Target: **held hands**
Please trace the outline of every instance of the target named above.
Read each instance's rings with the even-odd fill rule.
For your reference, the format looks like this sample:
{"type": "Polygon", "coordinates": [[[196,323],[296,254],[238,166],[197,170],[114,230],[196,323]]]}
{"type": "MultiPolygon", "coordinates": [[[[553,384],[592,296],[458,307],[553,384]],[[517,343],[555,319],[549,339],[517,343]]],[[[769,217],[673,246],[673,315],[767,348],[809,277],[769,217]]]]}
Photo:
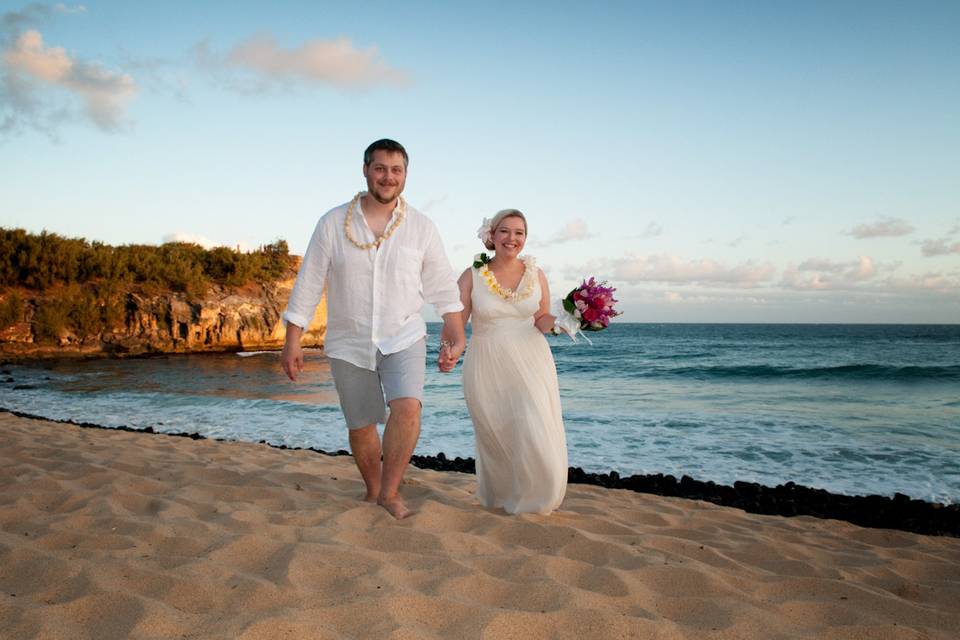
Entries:
{"type": "Polygon", "coordinates": [[[445,374],[453,371],[466,346],[463,317],[460,312],[450,312],[443,315],[444,323],[440,333],[440,342],[441,346],[438,358],[438,369],[445,374]]]}
{"type": "Polygon", "coordinates": [[[441,339],[441,346],[438,358],[438,368],[441,372],[448,373],[454,369],[465,348],[465,341],[462,337],[460,340],[453,340],[441,339]]]}

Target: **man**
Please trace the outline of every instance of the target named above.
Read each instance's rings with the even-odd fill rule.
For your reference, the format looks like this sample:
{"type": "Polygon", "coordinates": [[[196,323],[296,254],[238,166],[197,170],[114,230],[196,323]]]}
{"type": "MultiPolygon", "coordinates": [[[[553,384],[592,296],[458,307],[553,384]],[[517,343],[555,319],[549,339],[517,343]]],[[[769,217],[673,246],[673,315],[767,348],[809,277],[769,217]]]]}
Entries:
{"type": "Polygon", "coordinates": [[[426,325],[420,313],[424,301],[431,303],[443,319],[438,369],[447,373],[454,368],[466,345],[458,287],[433,221],[406,204],[401,196],[405,183],[409,156],[401,144],[384,138],[371,144],[364,153],[363,173],[369,190],[321,217],[312,236],[284,315],[287,330],[281,361],[284,371],[294,382],[304,363],[299,339],[326,287],[328,316],[325,350],[348,429],[351,450],[366,486],[365,501],[378,503],[399,520],[411,514],[398,492],[402,478],[419,436],[425,368],[426,325]],[[376,426],[386,421],[382,445],[376,426]],[[387,420],[385,402],[390,410],[387,420]]]}

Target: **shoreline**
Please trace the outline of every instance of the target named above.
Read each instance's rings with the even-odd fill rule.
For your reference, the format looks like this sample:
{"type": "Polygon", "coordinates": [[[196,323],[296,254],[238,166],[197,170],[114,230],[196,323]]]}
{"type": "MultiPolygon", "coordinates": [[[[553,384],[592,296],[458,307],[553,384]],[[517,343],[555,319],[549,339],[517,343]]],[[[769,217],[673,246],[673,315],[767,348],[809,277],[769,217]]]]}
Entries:
{"type": "MultiPolygon", "coordinates": [[[[621,477],[618,472],[592,473],[577,467],[568,467],[568,483],[631,491],[638,493],[703,501],[755,514],[788,517],[805,516],[842,521],[868,528],[891,529],[926,535],[960,537],[960,504],[943,504],[914,499],[898,492],[893,497],[874,495],[867,496],[838,494],[789,482],[772,487],[757,483],[738,481],[732,486],[697,480],[685,475],[680,479],[668,474],[639,474],[621,477]]],[[[351,455],[347,450],[329,451],[312,447],[294,447],[272,444],[263,439],[257,442],[209,438],[198,433],[156,431],[151,426],[140,429],[125,426],[108,427],[92,423],[53,419],[0,407],[0,412],[32,420],[77,426],[82,428],[139,433],[221,442],[247,442],[280,450],[303,451],[334,457],[351,455]]],[[[442,451],[435,455],[412,455],[410,465],[421,469],[443,472],[475,473],[474,458],[448,458],[442,451]]]]}

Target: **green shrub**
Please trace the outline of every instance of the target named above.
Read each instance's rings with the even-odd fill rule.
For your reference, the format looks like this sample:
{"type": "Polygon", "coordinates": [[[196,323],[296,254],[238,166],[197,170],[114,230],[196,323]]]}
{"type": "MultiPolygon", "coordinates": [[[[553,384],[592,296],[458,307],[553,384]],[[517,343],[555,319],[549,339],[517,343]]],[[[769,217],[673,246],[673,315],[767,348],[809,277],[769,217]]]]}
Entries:
{"type": "Polygon", "coordinates": [[[37,303],[32,322],[32,329],[35,341],[40,342],[56,342],[67,327],[68,319],[68,311],[60,300],[45,300],[37,303]]]}
{"type": "Polygon", "coordinates": [[[80,290],[72,293],[66,301],[68,309],[67,315],[71,326],[78,337],[82,338],[100,333],[102,324],[100,305],[95,295],[89,290],[80,290]]]}
{"type": "Polygon", "coordinates": [[[106,280],[99,283],[95,288],[96,296],[100,302],[100,316],[101,326],[106,330],[121,326],[125,318],[125,297],[123,293],[124,289],[120,282],[106,280]]]}
{"type": "Polygon", "coordinates": [[[120,283],[126,288],[137,285],[160,290],[170,289],[198,296],[203,294],[210,284],[240,286],[253,282],[265,282],[277,279],[290,267],[289,247],[284,239],[265,245],[254,251],[244,253],[223,247],[206,250],[198,245],[189,243],[168,243],[160,246],[138,245],[112,246],[80,239],[65,238],[45,231],[40,234],[31,234],[21,229],[0,229],[0,286],[18,286],[41,290],[57,285],[106,281],[120,283]]]}
{"type": "Polygon", "coordinates": [[[0,329],[4,329],[22,320],[23,316],[23,300],[17,291],[13,290],[6,297],[0,305],[0,329]]]}

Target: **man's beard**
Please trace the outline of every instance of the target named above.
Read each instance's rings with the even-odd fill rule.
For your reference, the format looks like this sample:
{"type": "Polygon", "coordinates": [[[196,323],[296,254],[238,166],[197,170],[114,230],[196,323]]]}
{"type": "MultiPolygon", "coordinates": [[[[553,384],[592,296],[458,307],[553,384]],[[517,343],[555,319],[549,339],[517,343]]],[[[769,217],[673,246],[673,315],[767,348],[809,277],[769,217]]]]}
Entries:
{"type": "Polygon", "coordinates": [[[394,201],[399,195],[402,189],[402,185],[383,187],[376,186],[369,191],[376,201],[382,204],[388,204],[394,201]],[[396,189],[396,195],[388,198],[381,195],[380,189],[387,190],[391,190],[396,189]]]}

